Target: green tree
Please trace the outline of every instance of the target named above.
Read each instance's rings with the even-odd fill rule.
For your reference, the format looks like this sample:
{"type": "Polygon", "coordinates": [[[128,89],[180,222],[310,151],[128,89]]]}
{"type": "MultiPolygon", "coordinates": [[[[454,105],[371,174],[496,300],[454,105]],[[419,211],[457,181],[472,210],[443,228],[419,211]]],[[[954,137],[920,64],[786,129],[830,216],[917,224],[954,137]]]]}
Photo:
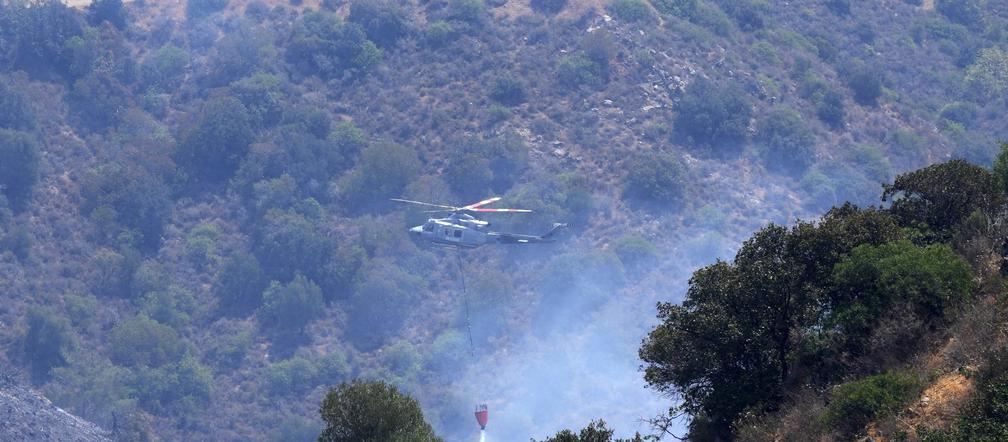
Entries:
{"type": "Polygon", "coordinates": [[[390,47],[409,33],[409,17],[407,13],[398,3],[387,0],[354,0],[350,6],[350,10],[347,20],[362,26],[369,39],[382,47],[390,47]]]}
{"type": "Polygon", "coordinates": [[[183,341],[175,330],[143,315],[138,315],[119,324],[112,329],[109,336],[112,361],[118,364],[133,367],[150,367],[154,368],[178,361],[183,355],[186,349],[183,341]]]}
{"type": "Polygon", "coordinates": [[[408,184],[414,180],[420,171],[420,161],[415,151],[408,147],[388,142],[378,142],[369,146],[362,151],[356,167],[340,180],[340,198],[351,211],[362,212],[384,205],[388,198],[400,196],[408,184]]]}
{"type": "Polygon", "coordinates": [[[685,201],[687,172],[680,159],[673,154],[657,152],[649,150],[634,157],[628,167],[629,172],[624,189],[624,196],[641,201],[669,207],[678,207],[685,201]]]}
{"type": "Polygon", "coordinates": [[[698,10],[699,4],[699,0],[652,0],[651,3],[660,13],[674,16],[682,18],[689,18],[694,16],[698,10]]]}
{"type": "Polygon", "coordinates": [[[540,442],[643,442],[645,439],[638,434],[630,439],[613,438],[614,430],[609,429],[603,420],[593,421],[578,433],[569,430],[563,430],[554,435],[540,442]]]}
{"type": "Polygon", "coordinates": [[[699,79],[686,88],[685,94],[680,104],[674,126],[677,135],[685,142],[691,145],[711,147],[720,152],[739,152],[746,141],[748,124],[751,114],[751,106],[743,98],[746,94],[736,85],[732,84],[724,87],[703,79],[699,79]]]}
{"type": "Polygon", "coordinates": [[[449,16],[453,19],[465,22],[474,23],[481,21],[486,13],[486,7],[483,0],[451,0],[448,6],[449,16]]]}
{"type": "Polygon", "coordinates": [[[93,71],[73,83],[73,87],[68,95],[67,100],[71,105],[71,111],[87,129],[97,132],[102,131],[116,124],[121,113],[129,107],[130,92],[116,77],[100,71],[93,71]]]}
{"type": "Polygon", "coordinates": [[[268,212],[261,223],[254,250],[264,270],[264,274],[270,279],[288,281],[294,278],[296,273],[302,273],[313,279],[320,278],[321,270],[327,261],[333,243],[318,229],[315,221],[300,214],[286,211],[273,210],[268,212]]]}
{"type": "Polygon", "coordinates": [[[99,234],[107,241],[121,242],[128,238],[127,245],[143,246],[146,250],[156,250],[160,243],[162,234],[171,212],[171,201],[168,187],[161,178],[139,167],[127,164],[110,164],[92,170],[84,177],[82,193],[85,200],[81,207],[98,225],[99,234]]]}
{"type": "Polygon", "coordinates": [[[357,285],[347,305],[349,315],[346,330],[347,335],[357,348],[363,351],[369,351],[379,348],[389,339],[398,335],[413,305],[426,289],[423,280],[405,272],[393,263],[383,260],[371,260],[361,274],[360,281],[357,285]],[[376,328],[374,324],[383,324],[376,328]]]}
{"type": "Polygon", "coordinates": [[[847,435],[852,435],[862,430],[870,421],[897,413],[920,391],[921,381],[912,375],[896,373],[885,373],[842,384],[832,391],[830,403],[821,418],[829,427],[838,429],[847,435]]]}
{"type": "Polygon", "coordinates": [[[646,0],[612,0],[605,8],[617,18],[629,22],[643,22],[653,19],[651,7],[646,0]]]}
{"type": "Polygon", "coordinates": [[[854,101],[863,106],[875,106],[882,93],[883,78],[883,74],[878,68],[869,66],[862,62],[855,62],[853,67],[843,74],[848,87],[852,90],[854,101]]]}
{"type": "Polygon", "coordinates": [[[260,307],[262,299],[262,292],[265,287],[265,278],[259,262],[254,255],[238,252],[227,259],[218,274],[215,286],[215,290],[222,310],[229,313],[240,315],[247,314],[260,307]]]}
{"type": "Polygon", "coordinates": [[[883,200],[892,200],[891,210],[904,225],[929,229],[940,238],[947,236],[954,227],[976,210],[990,213],[1004,201],[995,177],[990,171],[962,160],[953,160],[900,175],[895,180],[893,184],[884,186],[883,200]]]}
{"type": "Polygon", "coordinates": [[[881,245],[864,245],[854,248],[849,256],[835,266],[833,275],[834,287],[828,296],[829,312],[825,323],[840,330],[838,338],[844,350],[856,354],[867,352],[867,342],[881,317],[896,305],[908,305],[911,312],[929,324],[940,321],[954,308],[971,299],[972,275],[969,264],[954,253],[949,246],[940,243],[920,248],[905,240],[881,245]]]}
{"type": "Polygon", "coordinates": [[[0,81],[0,129],[7,129],[25,131],[32,131],[36,126],[36,113],[29,99],[17,88],[10,84],[4,81],[0,81]]]}
{"type": "Polygon", "coordinates": [[[129,15],[125,8],[122,0],[95,0],[87,7],[88,19],[93,25],[97,25],[107,21],[120,30],[124,29],[129,15]]]}
{"type": "Polygon", "coordinates": [[[496,78],[492,84],[489,94],[490,98],[500,103],[510,106],[514,106],[520,104],[526,100],[526,95],[524,83],[516,77],[509,75],[504,75],[496,78]]]}
{"type": "Polygon", "coordinates": [[[172,93],[181,85],[185,77],[190,62],[189,55],[186,51],[176,46],[168,44],[149,54],[143,61],[141,65],[141,77],[146,87],[158,92],[172,93]]]}
{"type": "Polygon", "coordinates": [[[228,5],[228,0],[187,0],[186,7],[186,14],[189,19],[199,19],[222,10],[228,5]]]}
{"type": "Polygon", "coordinates": [[[298,273],[290,283],[282,284],[274,280],[263,293],[263,303],[259,310],[258,317],[261,326],[268,331],[281,334],[290,333],[302,333],[305,326],[322,314],[323,300],[321,289],[313,282],[304,276],[298,273]]]}
{"type": "Polygon", "coordinates": [[[307,12],[294,28],[286,53],[287,60],[306,73],[319,75],[324,78],[338,77],[348,70],[366,71],[375,65],[380,58],[381,51],[368,39],[364,29],[358,23],[344,23],[337,15],[321,12],[307,12]]]}
{"type": "Polygon", "coordinates": [[[5,129],[0,129],[0,192],[11,202],[14,207],[23,207],[30,198],[32,188],[38,179],[39,157],[37,142],[33,135],[23,132],[5,129]]]}
{"type": "Polygon", "coordinates": [[[1008,197],[1008,142],[1001,142],[1001,148],[996,158],[992,171],[993,176],[997,181],[1000,190],[1003,197],[1008,197]]]}
{"type": "Polygon", "coordinates": [[[260,72],[232,83],[229,87],[233,96],[239,99],[248,111],[253,126],[261,128],[274,125],[280,120],[286,96],[282,90],[283,82],[278,76],[260,72]]]}
{"type": "Polygon", "coordinates": [[[223,97],[211,100],[204,106],[194,127],[184,135],[177,151],[177,161],[197,180],[211,182],[219,182],[230,177],[248,152],[255,135],[252,129],[252,120],[245,106],[235,97],[223,97]]]}
{"type": "Polygon", "coordinates": [[[694,272],[683,304],[663,303],[658,307],[661,324],[652,331],[642,345],[639,354],[645,364],[645,380],[656,390],[682,399],[682,404],[673,411],[691,414],[690,437],[730,438],[733,424],[744,410],[770,410],[780,405],[786,384],[802,381],[790,377],[816,371],[805,358],[809,348],[814,348],[825,296],[832,283],[832,268],[855,247],[862,244],[882,244],[898,238],[900,231],[894,219],[886,211],[862,210],[850,205],[831,210],[818,224],[800,223],[790,230],[774,225],[762,229],[744,243],[732,263],[719,262],[694,272]]]}
{"type": "Polygon", "coordinates": [[[531,0],[530,4],[531,8],[542,13],[553,14],[559,13],[567,4],[569,0],[531,0]]]}
{"type": "Polygon", "coordinates": [[[793,109],[786,107],[778,107],[771,110],[763,120],[759,123],[755,140],[759,144],[765,163],[769,169],[787,172],[793,174],[802,174],[815,159],[814,134],[805,124],[803,118],[793,109]]]}
{"type": "Polygon", "coordinates": [[[67,320],[53,312],[43,308],[30,308],[27,315],[27,323],[28,329],[23,339],[22,346],[26,358],[31,368],[32,377],[38,382],[48,380],[52,369],[65,365],[67,361],[67,356],[74,346],[74,335],[67,320]]]}
{"type": "Polygon", "coordinates": [[[966,81],[978,89],[983,96],[992,97],[1002,96],[1008,89],[1008,53],[996,47],[991,47],[981,51],[972,65],[967,68],[966,75],[966,81]]]}
{"type": "Polygon", "coordinates": [[[325,424],[325,428],[319,437],[319,442],[438,442],[442,441],[434,433],[432,428],[425,420],[419,404],[413,399],[399,392],[397,388],[381,381],[369,382],[356,381],[351,383],[344,383],[329,391],[320,406],[319,412],[325,424]]]}
{"type": "Polygon", "coordinates": [[[972,25],[979,25],[983,19],[986,0],[935,0],[935,9],[952,21],[958,23],[969,26],[972,25]]]}
{"type": "Polygon", "coordinates": [[[841,128],[845,124],[846,118],[846,112],[842,95],[838,92],[833,90],[827,90],[816,105],[816,114],[821,120],[832,128],[837,129],[841,128]]]}

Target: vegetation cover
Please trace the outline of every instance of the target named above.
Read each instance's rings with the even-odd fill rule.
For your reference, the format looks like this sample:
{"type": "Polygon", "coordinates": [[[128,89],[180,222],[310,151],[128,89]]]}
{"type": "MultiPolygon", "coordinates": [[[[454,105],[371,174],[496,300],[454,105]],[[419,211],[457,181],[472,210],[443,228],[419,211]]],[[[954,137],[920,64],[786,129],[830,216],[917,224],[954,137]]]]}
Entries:
{"type": "MultiPolygon", "coordinates": [[[[483,1],[95,1],[80,9],[48,1],[0,1],[0,324],[0,365],[17,368],[60,407],[116,431],[119,439],[311,440],[352,427],[318,411],[320,405],[400,410],[402,437],[470,439],[475,385],[495,403],[491,426],[499,440],[603,440],[630,436],[636,418],[669,408],[688,414],[690,436],[701,440],[786,435],[799,412],[825,437],[861,433],[866,422],[882,429],[948,365],[917,372],[907,367],[950,335],[957,338],[945,362],[976,376],[976,392],[955,422],[932,436],[965,439],[996,433],[1000,370],[994,354],[999,341],[969,339],[970,317],[998,311],[1008,159],[995,141],[1008,137],[1005,91],[1008,17],[1001,1],[873,2],[824,1],[781,4],[759,0],[483,1]],[[462,204],[493,195],[535,211],[531,217],[488,218],[500,231],[543,232],[554,222],[573,222],[572,235],[542,249],[485,249],[467,253],[462,269],[478,301],[469,306],[475,347],[469,348],[455,256],[415,245],[405,231],[430,216],[388,204],[390,196],[462,204]],[[644,392],[633,352],[643,336],[644,392]],[[551,400],[522,400],[532,390],[551,400]]],[[[658,427],[682,434],[678,421],[657,420],[658,427]]]]}

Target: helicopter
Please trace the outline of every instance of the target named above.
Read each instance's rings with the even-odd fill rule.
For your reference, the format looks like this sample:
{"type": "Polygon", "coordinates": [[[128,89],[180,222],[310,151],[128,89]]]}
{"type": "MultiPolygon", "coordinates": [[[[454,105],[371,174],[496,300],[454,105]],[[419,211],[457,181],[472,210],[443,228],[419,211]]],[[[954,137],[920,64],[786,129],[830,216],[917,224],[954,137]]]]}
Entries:
{"type": "Polygon", "coordinates": [[[430,218],[425,224],[409,228],[410,235],[437,245],[451,246],[459,248],[475,248],[488,244],[521,244],[553,242],[555,234],[570,225],[566,223],[554,223],[552,229],[543,236],[488,231],[490,222],[476,218],[472,213],[532,213],[527,209],[487,208],[483,206],[499,201],[502,197],[493,197],[476,203],[460,207],[396,198],[391,199],[392,201],[436,208],[425,213],[450,213],[446,218],[430,218]]]}

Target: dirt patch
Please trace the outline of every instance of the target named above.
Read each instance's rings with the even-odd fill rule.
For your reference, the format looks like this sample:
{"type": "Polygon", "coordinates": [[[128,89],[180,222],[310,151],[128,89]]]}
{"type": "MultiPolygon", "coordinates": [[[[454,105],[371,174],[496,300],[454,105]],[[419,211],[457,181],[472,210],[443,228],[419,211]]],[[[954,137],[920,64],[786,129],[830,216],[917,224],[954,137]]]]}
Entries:
{"type": "Polygon", "coordinates": [[[912,405],[900,420],[900,424],[912,439],[916,440],[916,429],[920,426],[931,428],[944,428],[951,424],[963,404],[967,401],[974,391],[974,381],[959,371],[942,375],[923,392],[916,404],[912,405]]]}
{"type": "Polygon", "coordinates": [[[935,6],[935,0],[924,0],[922,5],[922,9],[926,11],[929,11],[934,10],[935,6]]]}

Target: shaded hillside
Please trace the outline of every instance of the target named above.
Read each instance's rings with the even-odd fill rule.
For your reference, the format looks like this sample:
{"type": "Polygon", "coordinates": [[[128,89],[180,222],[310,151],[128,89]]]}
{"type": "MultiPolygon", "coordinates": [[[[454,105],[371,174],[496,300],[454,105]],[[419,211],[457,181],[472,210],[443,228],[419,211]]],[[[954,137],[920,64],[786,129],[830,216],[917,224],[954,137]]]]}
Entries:
{"type": "Polygon", "coordinates": [[[0,409],[4,415],[0,422],[0,437],[4,440],[30,442],[55,441],[78,442],[105,442],[110,440],[110,433],[53,405],[50,401],[37,392],[17,384],[4,374],[0,373],[0,409]]]}
{"type": "Polygon", "coordinates": [[[1003,0],[987,0],[980,14],[939,1],[933,10],[909,2],[645,1],[252,1],[122,2],[102,0],[80,10],[54,2],[0,2],[0,279],[2,283],[0,363],[21,366],[57,405],[108,428],[118,416],[165,439],[314,439],[322,426],[315,416],[326,387],[354,378],[383,379],[417,398],[438,435],[454,441],[475,436],[470,407],[487,401],[494,411],[491,428],[501,441],[541,437],[567,425],[603,416],[621,432],[668,408],[668,401],[644,387],[634,350],[655,323],[654,304],[679,298],[694,267],[733,254],[737,243],[768,222],[788,223],[847,200],[872,203],[897,173],[958,156],[988,166],[996,153],[996,138],[1008,136],[1004,93],[1008,11],[1003,0]],[[536,248],[484,248],[464,254],[475,349],[469,348],[455,256],[411,242],[404,231],[429,216],[387,202],[392,196],[455,204],[501,194],[509,206],[536,210],[532,217],[491,217],[495,229],[542,234],[555,221],[577,226],[557,244],[536,248]]]}

